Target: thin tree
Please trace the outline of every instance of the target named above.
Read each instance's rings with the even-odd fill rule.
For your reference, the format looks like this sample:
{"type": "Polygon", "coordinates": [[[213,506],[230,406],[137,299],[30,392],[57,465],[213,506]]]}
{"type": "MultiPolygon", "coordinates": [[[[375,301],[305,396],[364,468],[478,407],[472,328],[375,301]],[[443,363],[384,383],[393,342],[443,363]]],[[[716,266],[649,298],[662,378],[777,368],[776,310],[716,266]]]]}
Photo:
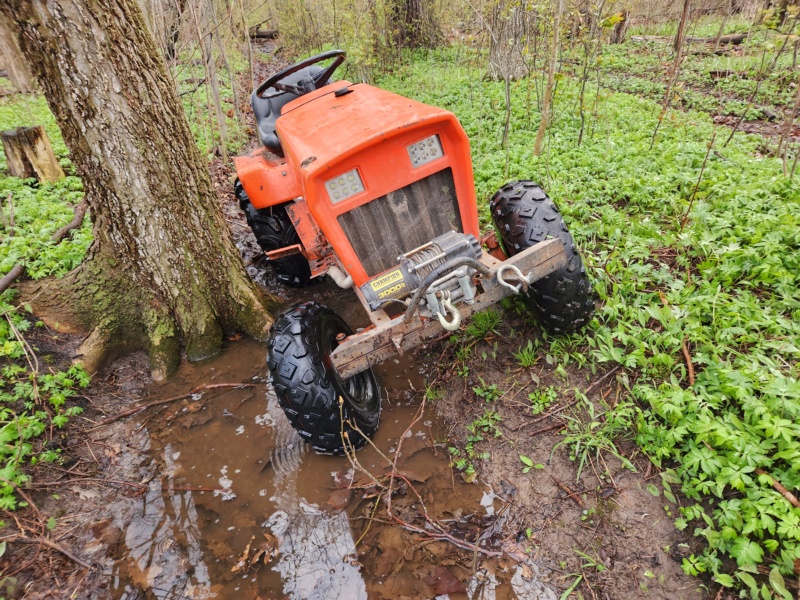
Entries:
{"type": "Polygon", "coordinates": [[[652,137],[650,147],[651,149],[655,142],[656,136],[662,122],[666,115],[669,108],[673,89],[677,81],[680,71],[680,67],[683,57],[683,47],[685,36],[685,31],[689,14],[690,0],[684,0],[684,5],[678,29],[674,43],[675,56],[668,84],[666,89],[661,112],[660,113],[652,137]]]}
{"type": "Polygon", "coordinates": [[[63,279],[45,283],[46,290],[33,305],[39,314],[50,320],[74,324],[91,332],[79,349],[91,369],[111,353],[140,348],[148,349],[153,377],[162,379],[177,367],[183,349],[190,360],[212,355],[221,347],[223,332],[239,330],[263,339],[271,322],[263,297],[250,280],[224,221],[206,165],[195,144],[173,84],[155,42],[149,34],[136,0],[3,0],[0,11],[12,24],[20,47],[41,86],[58,123],[84,186],[93,224],[94,241],[83,264],[63,279]]]}
{"type": "Polygon", "coordinates": [[[564,9],[564,0],[556,0],[555,5],[553,23],[553,31],[551,52],[547,80],[543,96],[541,118],[534,145],[533,155],[538,157],[541,153],[544,137],[550,121],[553,90],[555,81],[555,75],[557,68],[560,39],[560,34],[561,20],[564,9]]]}

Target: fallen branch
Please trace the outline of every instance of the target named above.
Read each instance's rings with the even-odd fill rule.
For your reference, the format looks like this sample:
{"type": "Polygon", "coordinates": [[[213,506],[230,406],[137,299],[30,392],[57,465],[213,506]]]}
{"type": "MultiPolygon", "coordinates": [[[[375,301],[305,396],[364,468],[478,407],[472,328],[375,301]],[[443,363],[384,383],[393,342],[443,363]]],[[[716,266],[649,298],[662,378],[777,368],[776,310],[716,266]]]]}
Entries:
{"type": "Polygon", "coordinates": [[[800,508],[800,500],[772,476],[767,473],[761,468],[757,468],[755,472],[760,475],[765,475],[771,478],[771,486],[796,508],[800,508]]]}
{"type": "Polygon", "coordinates": [[[186,393],[168,398],[137,406],[107,418],[101,421],[94,427],[86,431],[92,431],[123,418],[136,414],[149,408],[166,404],[183,399],[202,390],[224,388],[243,388],[252,387],[256,385],[252,383],[221,383],[217,384],[205,384],[197,387],[186,393]]]}
{"type": "Polygon", "coordinates": [[[88,204],[84,199],[75,207],[73,220],[69,223],[56,231],[53,235],[51,239],[56,244],[60,243],[67,235],[71,231],[81,226],[88,208],[88,204]]]}
{"type": "MultiPolygon", "coordinates": [[[[606,380],[621,369],[623,365],[616,365],[611,369],[592,383],[584,390],[584,395],[587,396],[591,393],[606,380]]],[[[569,407],[574,405],[578,401],[577,397],[570,402],[561,406],[556,409],[549,412],[531,421],[531,425],[542,421],[559,413],[569,407]]]]}
{"type": "Polygon", "coordinates": [[[37,544],[46,546],[59,552],[76,563],[88,569],[92,569],[92,566],[70,552],[58,544],[46,538],[29,538],[21,534],[5,538],[4,537],[3,541],[24,543],[29,544],[37,544]]]}
{"type": "Polygon", "coordinates": [[[17,264],[4,276],[0,280],[0,293],[2,293],[8,289],[14,282],[17,279],[23,274],[25,270],[25,266],[21,264],[17,264]]]}
{"type": "MultiPolygon", "coordinates": [[[[741,34],[733,34],[721,36],[719,38],[718,44],[724,44],[739,45],[749,38],[747,33],[741,34]]],[[[717,42],[717,37],[706,38],[692,37],[687,37],[685,41],[692,43],[713,43],[717,42]]]]}
{"type": "MultiPolygon", "coordinates": [[[[88,205],[85,200],[76,206],[73,220],[68,224],[56,231],[51,238],[55,244],[59,244],[67,235],[72,230],[78,228],[82,224],[88,205]]],[[[25,264],[17,264],[4,276],[0,280],[0,294],[7,290],[25,271],[25,264]]]]}
{"type": "Polygon", "coordinates": [[[683,338],[681,345],[682,350],[687,366],[690,386],[693,386],[695,382],[695,373],[690,354],[688,348],[687,343],[687,339],[683,338]]]}

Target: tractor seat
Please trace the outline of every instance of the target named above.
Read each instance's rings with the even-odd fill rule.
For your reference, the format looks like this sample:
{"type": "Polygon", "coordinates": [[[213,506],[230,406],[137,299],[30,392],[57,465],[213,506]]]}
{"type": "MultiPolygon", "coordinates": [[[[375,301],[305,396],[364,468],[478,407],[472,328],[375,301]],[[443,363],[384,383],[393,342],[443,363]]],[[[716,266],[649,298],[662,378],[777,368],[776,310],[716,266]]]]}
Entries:
{"type": "MultiPolygon", "coordinates": [[[[289,92],[280,91],[271,87],[264,91],[265,98],[258,97],[254,91],[251,97],[251,104],[257,125],[259,139],[266,148],[280,157],[284,156],[281,144],[275,131],[276,120],[280,116],[282,107],[299,96],[289,92]]],[[[322,67],[312,65],[286,77],[282,82],[288,84],[298,84],[303,78],[314,76],[323,71],[322,67]]],[[[321,87],[330,84],[329,80],[322,83],[321,87]]]]}

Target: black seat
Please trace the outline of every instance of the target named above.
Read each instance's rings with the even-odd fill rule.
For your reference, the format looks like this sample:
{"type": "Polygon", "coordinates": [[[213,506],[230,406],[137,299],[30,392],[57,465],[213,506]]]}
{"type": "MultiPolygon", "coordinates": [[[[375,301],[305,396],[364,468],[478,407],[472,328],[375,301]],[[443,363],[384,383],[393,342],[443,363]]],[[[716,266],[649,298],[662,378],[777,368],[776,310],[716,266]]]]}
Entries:
{"type": "MultiPolygon", "coordinates": [[[[259,139],[264,146],[276,155],[283,157],[283,152],[281,144],[275,131],[276,120],[280,116],[282,107],[299,96],[290,92],[280,91],[270,87],[263,92],[264,98],[259,97],[254,90],[251,96],[251,104],[257,125],[259,139]]],[[[286,77],[281,83],[300,85],[301,80],[320,74],[324,69],[315,65],[312,65],[286,77]]],[[[330,79],[318,86],[322,87],[329,84],[330,79]]]]}

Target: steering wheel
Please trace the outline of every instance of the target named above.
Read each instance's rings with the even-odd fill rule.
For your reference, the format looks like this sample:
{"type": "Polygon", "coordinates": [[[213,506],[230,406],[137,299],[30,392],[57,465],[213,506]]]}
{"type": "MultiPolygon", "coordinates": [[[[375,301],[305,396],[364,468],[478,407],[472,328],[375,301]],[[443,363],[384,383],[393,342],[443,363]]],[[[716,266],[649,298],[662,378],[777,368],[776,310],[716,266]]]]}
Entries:
{"type": "Polygon", "coordinates": [[[345,59],[346,53],[341,50],[331,50],[308,58],[292,65],[282,70],[265,81],[254,91],[259,98],[266,98],[264,92],[270,88],[300,96],[319,88],[319,84],[328,80],[345,59]],[[328,67],[316,75],[310,76],[312,88],[301,85],[281,83],[283,79],[301,70],[331,58],[335,59],[328,67]]]}

